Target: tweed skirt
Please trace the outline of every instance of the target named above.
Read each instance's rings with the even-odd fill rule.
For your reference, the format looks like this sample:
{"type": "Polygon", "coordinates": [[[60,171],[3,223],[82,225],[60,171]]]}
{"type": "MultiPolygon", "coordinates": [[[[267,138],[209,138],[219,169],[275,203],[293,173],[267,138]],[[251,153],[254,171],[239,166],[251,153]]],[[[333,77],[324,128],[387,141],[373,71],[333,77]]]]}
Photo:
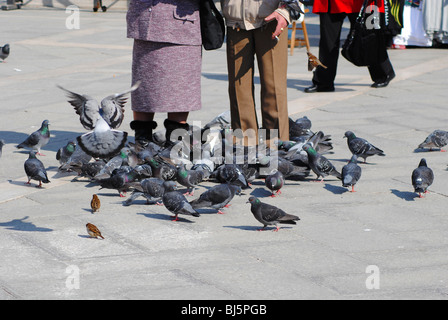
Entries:
{"type": "Polygon", "coordinates": [[[187,112],[201,109],[201,80],[202,46],[180,45],[139,40],[135,39],[133,49],[132,74],[132,84],[141,81],[139,88],[131,93],[131,103],[133,111],[153,113],[160,112],[187,112]]]}

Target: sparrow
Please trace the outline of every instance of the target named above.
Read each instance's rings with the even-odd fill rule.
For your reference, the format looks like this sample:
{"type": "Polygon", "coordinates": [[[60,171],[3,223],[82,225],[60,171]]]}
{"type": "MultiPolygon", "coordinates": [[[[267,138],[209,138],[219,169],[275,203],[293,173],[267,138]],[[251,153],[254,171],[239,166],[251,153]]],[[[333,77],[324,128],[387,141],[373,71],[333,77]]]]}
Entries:
{"type": "Polygon", "coordinates": [[[86,226],[87,231],[89,235],[90,236],[96,238],[100,237],[101,239],[105,239],[104,238],[101,234],[101,233],[98,228],[94,225],[90,223],[87,223],[86,226]]]}
{"type": "Polygon", "coordinates": [[[92,213],[96,212],[100,212],[99,211],[101,204],[99,197],[98,198],[97,194],[93,194],[93,196],[90,205],[91,205],[92,213]]]}
{"type": "Polygon", "coordinates": [[[313,69],[319,66],[321,66],[326,69],[327,69],[327,67],[321,63],[319,59],[314,55],[311,52],[307,51],[308,59],[308,71],[313,71],[313,69]]]}

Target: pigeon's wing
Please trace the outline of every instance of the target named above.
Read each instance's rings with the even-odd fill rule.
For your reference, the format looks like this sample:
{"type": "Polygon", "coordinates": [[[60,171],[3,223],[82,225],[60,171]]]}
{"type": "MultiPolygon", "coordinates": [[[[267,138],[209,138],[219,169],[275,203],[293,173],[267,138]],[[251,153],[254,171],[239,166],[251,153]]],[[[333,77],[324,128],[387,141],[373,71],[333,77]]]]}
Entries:
{"type": "Polygon", "coordinates": [[[65,91],[69,99],[71,99],[67,101],[74,107],[76,114],[78,114],[80,118],[80,121],[84,128],[88,130],[93,130],[100,115],[99,114],[100,106],[99,108],[98,102],[91,97],[87,95],[83,95],[73,92],[62,87],[58,85],[61,90],[65,91]]]}
{"type": "Polygon", "coordinates": [[[21,143],[16,147],[18,148],[31,147],[35,146],[39,143],[41,136],[39,132],[37,131],[36,131],[31,134],[21,143]]]}
{"type": "Polygon", "coordinates": [[[447,131],[439,130],[434,130],[419,146],[419,148],[440,148],[446,146],[448,143],[448,133],[447,131]]]}
{"type": "Polygon", "coordinates": [[[128,99],[130,93],[136,90],[140,86],[140,81],[139,81],[129,89],[123,92],[107,96],[101,102],[101,108],[103,113],[103,117],[111,128],[115,129],[119,127],[124,119],[125,105],[128,99]]]}
{"type": "Polygon", "coordinates": [[[262,218],[264,220],[268,222],[275,222],[277,221],[281,223],[290,223],[295,224],[294,220],[299,220],[297,216],[294,216],[286,213],[286,212],[279,208],[269,204],[263,203],[262,203],[260,207],[262,218]]]}

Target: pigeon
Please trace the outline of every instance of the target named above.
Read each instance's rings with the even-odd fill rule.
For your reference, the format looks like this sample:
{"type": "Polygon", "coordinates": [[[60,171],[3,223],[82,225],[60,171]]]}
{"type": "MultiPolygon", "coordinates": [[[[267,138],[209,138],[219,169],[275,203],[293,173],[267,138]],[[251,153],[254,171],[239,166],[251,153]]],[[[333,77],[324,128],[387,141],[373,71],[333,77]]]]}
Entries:
{"type": "Polygon", "coordinates": [[[351,191],[349,192],[355,192],[354,187],[355,185],[359,180],[361,176],[362,171],[361,167],[357,164],[357,156],[353,154],[350,160],[347,164],[343,166],[341,173],[342,177],[342,183],[343,187],[350,187],[351,185],[351,191]]]}
{"type": "Polygon", "coordinates": [[[185,166],[186,165],[181,165],[177,170],[177,176],[176,181],[180,184],[186,187],[187,187],[187,191],[185,195],[193,196],[195,187],[201,182],[203,181],[204,177],[204,172],[199,170],[187,170],[185,166]]]}
{"type": "Polygon", "coordinates": [[[308,144],[303,145],[303,150],[307,152],[308,158],[308,163],[312,171],[317,175],[317,179],[321,178],[322,183],[325,177],[331,175],[337,177],[338,179],[342,179],[341,173],[339,173],[332,163],[325,157],[316,152],[317,151],[308,144]]]}
{"type": "Polygon", "coordinates": [[[70,141],[63,147],[59,148],[56,154],[56,158],[59,162],[61,166],[67,163],[70,158],[73,154],[76,148],[76,145],[74,141],[70,141]]]}
{"type": "Polygon", "coordinates": [[[58,170],[63,171],[74,171],[80,174],[83,170],[82,171],[82,166],[90,162],[92,158],[92,156],[85,153],[82,149],[82,148],[75,147],[75,149],[73,153],[68,160],[67,160],[65,164],[61,165],[58,169],[58,170]]]}
{"type": "Polygon", "coordinates": [[[3,45],[5,46],[0,47],[0,58],[2,61],[2,62],[9,56],[10,52],[10,45],[8,44],[3,45]]]}
{"type": "Polygon", "coordinates": [[[278,231],[279,229],[278,223],[287,224],[296,224],[296,221],[300,220],[298,216],[289,214],[279,208],[272,205],[261,202],[257,197],[251,196],[248,201],[251,205],[251,211],[256,219],[263,224],[263,228],[259,229],[260,231],[264,230],[269,225],[273,225],[277,228],[273,231],[278,231]]]}
{"type": "Polygon", "coordinates": [[[111,176],[112,172],[116,169],[118,169],[122,166],[126,165],[127,161],[126,160],[131,151],[128,147],[123,147],[118,154],[114,156],[108,160],[100,171],[95,175],[95,179],[105,179],[111,176]]]}
{"type": "Polygon", "coordinates": [[[127,100],[127,95],[138,88],[141,82],[138,82],[128,90],[121,93],[110,95],[104,98],[100,104],[93,98],[89,96],[76,93],[66,89],[58,85],[61,90],[65,91],[69,99],[68,102],[74,107],[76,114],[78,114],[81,123],[86,130],[93,130],[97,125],[98,119],[103,118],[110,128],[117,129],[121,125],[124,118],[124,106],[127,100]]]}
{"type": "Polygon", "coordinates": [[[418,193],[420,198],[423,198],[422,193],[428,193],[427,188],[433,183],[434,179],[434,174],[431,168],[427,167],[427,163],[425,158],[422,158],[417,168],[413,170],[411,178],[413,187],[415,192],[418,193]]]}
{"type": "Polygon", "coordinates": [[[167,189],[173,189],[177,184],[173,181],[166,181],[160,178],[156,178],[150,177],[152,178],[146,178],[140,181],[140,187],[136,185],[135,189],[130,196],[123,204],[127,206],[131,205],[134,200],[140,196],[146,197],[148,203],[154,203],[158,205],[163,205],[158,201],[161,201],[166,188],[167,189]]]}
{"type": "Polygon", "coordinates": [[[241,186],[243,188],[250,188],[247,180],[239,166],[235,164],[223,164],[214,171],[214,175],[217,180],[222,183],[228,182],[229,183],[241,186]]]}
{"type": "Polygon", "coordinates": [[[163,196],[162,201],[164,205],[170,212],[174,214],[172,221],[178,221],[178,215],[180,214],[191,215],[195,217],[199,217],[200,215],[191,205],[187,200],[183,194],[178,191],[175,184],[166,188],[163,196]]]}
{"type": "Polygon", "coordinates": [[[90,237],[95,238],[101,237],[99,238],[103,239],[105,239],[104,238],[101,233],[99,229],[94,225],[90,223],[87,223],[86,226],[87,233],[88,233],[90,237]]]}
{"type": "Polygon", "coordinates": [[[448,144],[448,131],[440,130],[435,130],[417,147],[423,149],[428,147],[431,152],[433,148],[440,149],[440,151],[444,152],[446,151],[440,148],[442,148],[448,144]]]}
{"type": "Polygon", "coordinates": [[[93,194],[92,199],[90,203],[92,211],[92,213],[99,212],[100,206],[101,208],[101,203],[99,198],[97,194],[93,194]]]}
{"type": "Polygon", "coordinates": [[[223,208],[228,207],[230,202],[236,194],[241,194],[242,190],[240,186],[233,185],[228,183],[223,183],[214,186],[201,194],[199,198],[192,201],[190,203],[193,209],[205,208],[207,207],[219,210],[218,211],[218,214],[222,214],[225,213],[220,210],[223,208]]]}
{"type": "Polygon", "coordinates": [[[272,194],[271,197],[275,197],[277,195],[281,194],[281,189],[284,185],[285,179],[283,175],[280,171],[275,171],[275,172],[269,175],[265,178],[265,184],[268,189],[271,190],[272,194]]]}
{"type": "Polygon", "coordinates": [[[0,139],[0,159],[2,155],[2,151],[4,144],[5,146],[5,141],[2,139],[0,139]]]}
{"type": "Polygon", "coordinates": [[[36,131],[29,135],[23,142],[15,147],[19,149],[24,148],[30,148],[36,151],[38,155],[44,155],[40,153],[41,148],[48,144],[50,138],[49,121],[45,119],[42,123],[41,127],[36,131]]]}
{"type": "Polygon", "coordinates": [[[114,170],[109,178],[102,179],[96,180],[101,186],[101,188],[114,189],[118,191],[120,197],[125,197],[126,192],[130,190],[135,188],[138,183],[136,180],[137,172],[131,168],[123,166],[123,167],[114,170]]]}
{"type": "Polygon", "coordinates": [[[94,180],[96,175],[103,169],[106,164],[106,163],[103,159],[99,159],[97,160],[85,163],[80,166],[73,167],[73,170],[77,172],[80,177],[86,177],[91,180],[94,180]]]}
{"type": "Polygon", "coordinates": [[[384,152],[380,149],[376,147],[366,140],[362,138],[357,137],[354,133],[350,131],[346,131],[343,138],[347,138],[348,147],[352,154],[356,154],[359,158],[363,158],[366,164],[366,158],[374,155],[385,156],[384,152]]]}
{"type": "Polygon", "coordinates": [[[168,162],[163,160],[164,159],[157,157],[159,158],[153,158],[148,161],[148,163],[151,167],[152,168],[153,176],[164,180],[171,180],[175,179],[177,174],[177,170],[175,166],[168,162]]]}
{"type": "Polygon", "coordinates": [[[112,157],[118,153],[125,145],[127,138],[127,132],[122,131],[111,128],[103,118],[100,116],[96,123],[95,129],[77,137],[77,141],[80,147],[89,155],[96,158],[105,158],[112,157]]]}
{"type": "Polygon", "coordinates": [[[29,158],[24,162],[24,166],[25,172],[29,180],[25,183],[30,185],[30,181],[33,180],[39,181],[39,185],[37,187],[41,188],[42,187],[42,183],[50,183],[50,179],[49,181],[46,170],[43,164],[40,160],[36,158],[36,152],[34,151],[30,151],[29,154],[29,158]]]}

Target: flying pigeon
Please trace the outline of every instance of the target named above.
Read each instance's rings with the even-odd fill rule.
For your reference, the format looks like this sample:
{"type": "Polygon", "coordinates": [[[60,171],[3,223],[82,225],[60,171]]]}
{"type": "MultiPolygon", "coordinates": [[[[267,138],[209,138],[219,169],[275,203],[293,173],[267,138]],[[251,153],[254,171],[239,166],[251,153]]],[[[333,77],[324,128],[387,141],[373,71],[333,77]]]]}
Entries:
{"type": "Polygon", "coordinates": [[[46,170],[43,164],[40,160],[36,158],[36,152],[34,151],[30,151],[29,156],[29,158],[24,162],[24,166],[25,172],[29,180],[25,183],[30,185],[30,181],[33,180],[39,181],[39,185],[37,187],[41,188],[42,187],[42,183],[49,183],[50,181],[48,178],[46,170]]]}
{"type": "Polygon", "coordinates": [[[316,152],[316,150],[306,143],[302,148],[307,152],[308,158],[308,163],[312,171],[317,175],[317,179],[321,177],[321,182],[323,182],[324,178],[329,175],[335,176],[339,179],[342,179],[341,175],[330,161],[325,157],[316,152]]]}
{"type": "Polygon", "coordinates": [[[176,181],[180,184],[186,187],[187,187],[187,192],[185,195],[193,196],[195,187],[201,182],[203,181],[204,177],[204,172],[200,170],[187,170],[185,166],[186,165],[181,165],[177,170],[177,176],[176,181]]]}
{"type": "Polygon", "coordinates": [[[15,147],[19,149],[24,148],[30,148],[36,151],[38,155],[44,155],[40,153],[41,148],[48,144],[50,138],[49,121],[45,119],[42,123],[41,127],[36,131],[29,135],[23,142],[15,147]]]}
{"type": "Polygon", "coordinates": [[[156,178],[150,177],[152,178],[146,178],[140,181],[140,187],[136,185],[135,189],[129,197],[123,204],[127,206],[131,205],[134,200],[139,197],[142,196],[146,198],[148,203],[155,203],[158,205],[163,205],[158,201],[161,201],[166,188],[170,190],[176,186],[176,183],[173,181],[166,181],[160,178],[156,178]]]}
{"type": "Polygon", "coordinates": [[[173,221],[178,221],[178,215],[180,214],[191,215],[195,217],[199,217],[200,215],[191,205],[187,200],[183,194],[178,191],[176,185],[171,185],[165,189],[165,192],[162,198],[162,201],[164,205],[170,212],[174,214],[173,221]]]}
{"type": "Polygon", "coordinates": [[[357,156],[353,154],[350,160],[347,164],[343,166],[341,173],[342,177],[342,183],[343,187],[350,187],[351,185],[351,192],[355,192],[354,187],[355,185],[359,180],[361,176],[362,171],[361,167],[357,164],[357,156]]]}
{"type": "Polygon", "coordinates": [[[77,137],[78,144],[87,154],[97,158],[107,158],[116,155],[125,145],[127,138],[127,132],[122,131],[111,128],[103,118],[99,117],[96,123],[94,130],[88,132],[82,135],[77,137]]]}
{"type": "Polygon", "coordinates": [[[281,194],[281,189],[284,185],[285,179],[283,175],[280,171],[275,171],[275,172],[269,175],[265,178],[265,184],[268,189],[271,190],[272,194],[271,197],[275,197],[277,195],[281,194]]]}
{"type": "Polygon", "coordinates": [[[352,154],[356,154],[359,158],[363,158],[366,163],[366,158],[374,155],[385,156],[384,152],[380,149],[376,147],[366,140],[362,138],[357,137],[354,133],[350,131],[346,131],[343,138],[347,138],[348,147],[352,154]]]}
{"type": "Polygon", "coordinates": [[[281,209],[270,204],[262,203],[259,199],[254,196],[251,196],[248,201],[251,205],[251,211],[256,219],[263,224],[263,228],[259,229],[260,231],[265,229],[268,225],[273,225],[277,228],[273,231],[278,231],[279,229],[278,223],[287,224],[296,224],[296,221],[300,220],[298,216],[292,215],[287,213],[281,209]]]}
{"type": "Polygon", "coordinates": [[[423,198],[422,193],[428,193],[427,188],[433,183],[434,179],[434,175],[432,169],[427,166],[426,158],[422,158],[417,168],[413,170],[411,178],[413,187],[415,192],[418,193],[420,198],[423,198]]]}
{"type": "Polygon", "coordinates": [[[225,213],[220,210],[223,208],[228,207],[230,202],[236,194],[240,194],[242,190],[240,186],[233,185],[228,183],[223,183],[214,186],[201,194],[199,198],[192,201],[190,203],[194,209],[204,208],[208,207],[210,208],[217,209],[219,214],[225,213]]]}
{"type": "Polygon", "coordinates": [[[5,46],[0,47],[0,58],[2,61],[2,62],[9,56],[10,52],[10,45],[8,44],[3,45],[5,46]]]}
{"type": "Polygon", "coordinates": [[[89,96],[76,93],[68,90],[58,85],[61,90],[65,91],[69,99],[68,102],[74,107],[76,114],[79,114],[80,121],[84,128],[88,130],[93,130],[96,126],[99,118],[103,118],[110,128],[117,129],[121,124],[124,118],[124,107],[127,100],[127,95],[138,88],[141,82],[138,82],[128,90],[121,93],[110,95],[103,99],[100,104],[93,98],[89,96]]]}
{"type": "Polygon", "coordinates": [[[441,149],[442,148],[448,144],[448,131],[440,130],[434,130],[418,147],[419,148],[429,148],[431,152],[434,148],[438,149],[440,148],[440,151],[445,152],[445,150],[441,149]]]}

